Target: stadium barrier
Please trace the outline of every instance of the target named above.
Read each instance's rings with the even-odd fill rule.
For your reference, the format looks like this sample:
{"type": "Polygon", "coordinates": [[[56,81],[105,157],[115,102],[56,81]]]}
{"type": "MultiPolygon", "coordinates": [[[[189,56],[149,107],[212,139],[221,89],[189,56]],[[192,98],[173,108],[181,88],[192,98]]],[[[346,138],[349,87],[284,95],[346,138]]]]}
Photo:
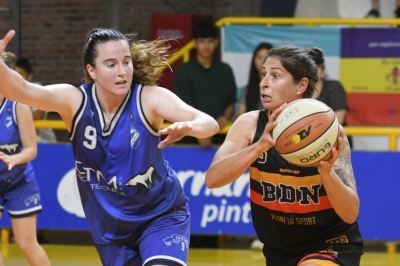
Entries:
{"type": "MultiPolygon", "coordinates": [[[[218,189],[207,189],[204,182],[204,176],[218,147],[206,148],[195,146],[188,146],[175,144],[164,149],[165,158],[169,161],[175,170],[189,200],[190,207],[192,211],[192,232],[196,234],[241,235],[254,235],[251,219],[249,195],[249,177],[247,172],[233,183],[218,189]]],[[[400,217],[400,213],[396,212],[398,199],[398,193],[397,189],[400,185],[397,163],[400,159],[400,152],[392,151],[378,152],[352,151],[352,161],[357,183],[360,200],[360,211],[359,222],[361,231],[366,240],[380,240],[395,244],[400,238],[400,232],[397,228],[400,217]]],[[[38,229],[51,230],[88,230],[76,185],[75,164],[72,154],[72,147],[70,143],[57,143],[55,144],[38,144],[38,155],[33,164],[41,191],[43,207],[43,213],[38,216],[38,229]]],[[[346,131],[351,135],[361,134],[370,135],[382,134],[390,137],[393,142],[393,146],[397,146],[396,137],[400,135],[400,128],[346,127],[346,131]]],[[[11,227],[8,214],[4,212],[4,216],[0,223],[2,230],[2,240],[7,242],[8,236],[7,229],[11,227]]],[[[34,124],[39,128],[53,126],[58,129],[65,129],[61,121],[39,121],[34,124]]],[[[226,133],[229,127],[220,130],[222,134],[226,133]]]]}

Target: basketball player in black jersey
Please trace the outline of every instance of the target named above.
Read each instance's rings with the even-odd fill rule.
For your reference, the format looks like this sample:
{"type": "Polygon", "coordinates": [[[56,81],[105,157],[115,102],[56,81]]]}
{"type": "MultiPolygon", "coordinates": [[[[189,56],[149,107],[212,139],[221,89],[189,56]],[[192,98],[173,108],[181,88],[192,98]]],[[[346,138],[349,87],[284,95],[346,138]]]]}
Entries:
{"type": "Polygon", "coordinates": [[[341,126],[337,144],[333,149],[331,158],[312,167],[301,167],[289,163],[276,151],[271,133],[277,123],[276,118],[288,103],[298,99],[311,97],[318,79],[316,61],[324,60],[322,50],[318,48],[306,50],[291,46],[274,47],[269,51],[263,64],[264,75],[260,83],[260,96],[264,109],[244,113],[233,123],[224,142],[218,150],[206,175],[206,184],[208,188],[217,188],[233,182],[250,168],[250,194],[253,224],[258,237],[264,245],[263,250],[267,266],[337,266],[358,266],[363,252],[363,241],[358,226],[357,220],[359,213],[359,199],[352,167],[348,138],[341,126]]]}

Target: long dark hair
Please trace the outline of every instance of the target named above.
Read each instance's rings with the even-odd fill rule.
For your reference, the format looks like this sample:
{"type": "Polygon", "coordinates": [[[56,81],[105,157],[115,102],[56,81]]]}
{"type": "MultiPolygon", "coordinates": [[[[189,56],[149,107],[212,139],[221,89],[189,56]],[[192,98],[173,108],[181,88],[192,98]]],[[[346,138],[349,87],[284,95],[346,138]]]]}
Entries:
{"type": "Polygon", "coordinates": [[[259,109],[260,95],[260,89],[259,85],[261,81],[260,76],[254,61],[257,54],[260,50],[265,49],[269,50],[273,48],[273,45],[269,43],[263,42],[262,41],[255,49],[251,60],[248,83],[246,87],[246,94],[245,98],[246,108],[246,112],[259,109]]]}

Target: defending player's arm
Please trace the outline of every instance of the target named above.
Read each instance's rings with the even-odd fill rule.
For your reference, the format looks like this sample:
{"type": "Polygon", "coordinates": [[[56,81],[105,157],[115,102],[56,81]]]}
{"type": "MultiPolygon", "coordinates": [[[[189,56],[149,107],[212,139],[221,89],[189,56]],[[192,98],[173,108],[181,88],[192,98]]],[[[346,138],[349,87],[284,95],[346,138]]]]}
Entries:
{"type": "Polygon", "coordinates": [[[142,93],[141,98],[142,102],[147,102],[142,107],[146,118],[153,127],[154,128],[161,128],[164,121],[172,122],[172,124],[166,128],[158,131],[159,134],[168,136],[157,146],[161,149],[165,147],[169,144],[177,141],[187,135],[193,136],[199,138],[205,138],[218,133],[219,127],[216,121],[211,116],[196,109],[183,102],[180,98],[170,91],[164,88],[156,86],[145,86],[142,93]]]}
{"type": "Polygon", "coordinates": [[[322,181],[330,201],[337,214],[342,218],[342,220],[350,224],[351,223],[355,222],[359,214],[359,198],[356,189],[356,185],[350,155],[351,152],[349,143],[342,127],[339,139],[338,149],[334,148],[332,151],[333,155],[331,159],[327,161],[322,161],[318,167],[319,173],[320,171],[322,181]]]}

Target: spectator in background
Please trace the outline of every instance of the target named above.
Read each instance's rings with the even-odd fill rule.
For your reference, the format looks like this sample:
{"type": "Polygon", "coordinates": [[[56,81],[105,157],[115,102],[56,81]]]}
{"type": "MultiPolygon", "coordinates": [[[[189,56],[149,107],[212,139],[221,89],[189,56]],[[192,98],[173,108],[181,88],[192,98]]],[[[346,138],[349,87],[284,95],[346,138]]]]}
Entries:
{"type": "MultiPolygon", "coordinates": [[[[238,108],[236,113],[235,118],[239,117],[242,114],[251,111],[255,110],[264,109],[261,101],[260,84],[263,77],[263,66],[264,60],[268,52],[273,46],[271,43],[263,42],[258,44],[253,53],[250,65],[249,75],[248,79],[248,83],[241,91],[239,98],[238,108]]],[[[258,250],[263,248],[263,244],[257,237],[250,243],[250,248],[253,249],[258,250]]]]}
{"type": "MultiPolygon", "coordinates": [[[[230,66],[217,58],[217,49],[219,46],[219,28],[215,26],[212,22],[201,22],[193,28],[193,42],[196,52],[196,56],[188,62],[181,65],[176,69],[174,80],[174,91],[183,101],[197,109],[211,115],[218,123],[221,130],[232,120],[234,112],[234,106],[236,102],[236,85],[233,72],[230,66]]],[[[213,136],[205,139],[196,139],[192,137],[186,137],[178,143],[199,144],[204,147],[208,147],[214,144],[221,144],[226,136],[221,134],[217,134],[213,136]]]]}
{"type": "MultiPolygon", "coordinates": [[[[16,64],[15,71],[19,73],[24,79],[30,82],[33,82],[33,77],[32,65],[28,59],[24,58],[18,58],[16,62],[16,64]]],[[[39,143],[53,143],[57,142],[56,134],[55,133],[53,129],[49,128],[40,128],[42,129],[37,129],[36,134],[37,132],[37,139],[39,143]]],[[[32,109],[33,117],[34,120],[43,120],[48,119],[48,112],[43,111],[35,108],[30,108],[32,109]]],[[[35,82],[34,83],[40,84],[41,83],[35,82]]]]}
{"type": "Polygon", "coordinates": [[[239,103],[238,108],[236,113],[236,117],[237,117],[244,113],[249,111],[262,109],[261,97],[260,92],[260,82],[263,76],[263,63],[268,51],[274,46],[270,43],[262,42],[255,49],[251,61],[249,73],[248,83],[242,90],[239,97],[239,103]]]}
{"type": "MultiPolygon", "coordinates": [[[[380,0],[371,0],[371,9],[367,14],[365,17],[368,18],[380,18],[381,14],[380,13],[380,0]]],[[[400,18],[400,0],[396,0],[396,7],[394,11],[395,16],[396,18],[400,18]]]]}
{"type": "MultiPolygon", "coordinates": [[[[34,171],[31,162],[37,156],[37,143],[34,125],[30,108],[29,106],[9,100],[0,92],[0,121],[2,126],[0,128],[0,218],[6,208],[11,219],[11,225],[16,243],[28,261],[29,265],[45,266],[51,264],[45,251],[39,244],[37,240],[36,231],[37,214],[41,212],[42,208],[39,189],[34,171]]],[[[9,52],[4,52],[1,56],[3,60],[11,69],[15,69],[15,55],[9,52]]],[[[3,265],[3,259],[0,254],[0,265],[3,265]]]]}
{"type": "MultiPolygon", "coordinates": [[[[347,126],[346,119],[348,107],[347,96],[345,90],[340,81],[336,80],[331,80],[326,78],[325,65],[323,61],[317,61],[318,69],[318,76],[319,80],[316,84],[316,89],[313,94],[312,98],[319,100],[329,106],[335,113],[339,123],[343,126],[347,126]]],[[[348,139],[351,147],[352,145],[352,139],[349,135],[348,139]]]]}

